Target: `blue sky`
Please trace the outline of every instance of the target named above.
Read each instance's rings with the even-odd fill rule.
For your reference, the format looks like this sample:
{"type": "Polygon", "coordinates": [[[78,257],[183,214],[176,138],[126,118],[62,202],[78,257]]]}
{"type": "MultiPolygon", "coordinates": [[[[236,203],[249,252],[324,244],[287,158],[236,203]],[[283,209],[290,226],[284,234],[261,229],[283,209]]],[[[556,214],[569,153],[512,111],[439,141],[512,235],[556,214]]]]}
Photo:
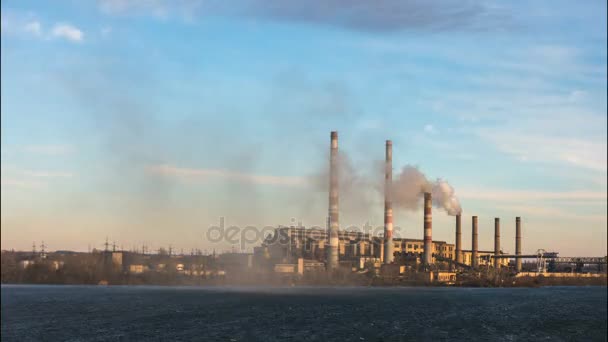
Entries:
{"type": "MultiPolygon", "coordinates": [[[[29,249],[33,241],[43,240],[53,249],[99,247],[107,236],[127,247],[139,244],[225,250],[231,245],[210,245],[203,240],[205,229],[225,216],[230,225],[278,225],[301,219],[305,225],[324,225],[327,208],[327,191],[310,181],[325,170],[330,130],[340,131],[340,150],[347,154],[359,179],[374,178],[375,163],[383,158],[384,139],[393,139],[395,172],[407,164],[418,166],[428,177],[448,179],[463,205],[463,226],[470,227],[470,215],[480,215],[480,248],[492,249],[493,217],[502,218],[503,250],[514,251],[514,216],[522,216],[524,227],[524,251],[556,250],[562,255],[606,255],[606,172],[607,58],[605,1],[568,2],[386,1],[376,2],[354,1],[347,7],[338,1],[283,2],[250,0],[237,2],[104,0],[93,2],[3,1],[2,5],[2,123],[2,248],[29,249]]],[[[382,224],[382,196],[363,185],[342,194],[341,221],[343,225],[382,224]]],[[[395,224],[402,227],[404,236],[422,238],[422,212],[396,210],[395,224]]],[[[453,219],[438,210],[434,217],[434,239],[453,241],[453,219]]],[[[465,228],[465,249],[471,242],[465,228]]]]}

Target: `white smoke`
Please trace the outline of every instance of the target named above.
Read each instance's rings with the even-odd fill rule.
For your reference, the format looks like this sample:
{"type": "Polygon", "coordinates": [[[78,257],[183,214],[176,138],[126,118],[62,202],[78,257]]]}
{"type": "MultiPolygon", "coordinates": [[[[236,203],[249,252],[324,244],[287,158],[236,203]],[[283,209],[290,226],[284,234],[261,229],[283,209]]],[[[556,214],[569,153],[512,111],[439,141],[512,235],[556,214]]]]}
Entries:
{"type": "Polygon", "coordinates": [[[393,202],[395,206],[409,210],[417,210],[421,204],[420,200],[425,192],[431,192],[432,195],[433,205],[437,208],[445,210],[450,215],[456,215],[461,213],[461,206],[455,194],[454,188],[444,180],[440,179],[433,181],[429,181],[427,177],[416,167],[407,165],[393,179],[393,202]]]}
{"type": "Polygon", "coordinates": [[[462,210],[459,202],[455,194],[454,188],[450,184],[445,181],[441,179],[437,179],[436,181],[432,183],[432,188],[431,192],[433,201],[433,203],[436,207],[444,209],[450,215],[454,216],[460,214],[462,210]]]}

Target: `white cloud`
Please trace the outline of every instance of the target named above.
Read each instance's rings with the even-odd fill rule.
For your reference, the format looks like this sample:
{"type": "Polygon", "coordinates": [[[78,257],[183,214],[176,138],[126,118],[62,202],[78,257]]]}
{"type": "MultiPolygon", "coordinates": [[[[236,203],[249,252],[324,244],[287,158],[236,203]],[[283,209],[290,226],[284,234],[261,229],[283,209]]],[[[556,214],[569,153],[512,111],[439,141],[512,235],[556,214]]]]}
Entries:
{"type": "Polygon", "coordinates": [[[114,15],[127,15],[131,14],[140,15],[150,15],[162,19],[166,19],[172,15],[177,15],[187,19],[191,20],[195,13],[199,13],[206,0],[98,0],[99,7],[103,12],[114,15]]]}
{"type": "Polygon", "coordinates": [[[569,95],[568,100],[572,102],[578,102],[586,99],[587,95],[587,92],[582,90],[573,90],[569,95]]]}
{"type": "Polygon", "coordinates": [[[33,15],[17,13],[10,11],[6,11],[1,14],[1,31],[2,35],[6,35],[26,37],[37,37],[42,35],[42,25],[33,15]]]}
{"type": "Polygon", "coordinates": [[[605,141],[593,141],[585,139],[567,138],[558,136],[554,137],[528,134],[519,134],[513,131],[505,133],[492,130],[479,133],[481,137],[495,144],[503,152],[514,155],[521,161],[559,162],[582,168],[603,172],[607,172],[607,145],[605,141]]]}
{"type": "Polygon", "coordinates": [[[0,181],[0,185],[3,187],[7,187],[28,188],[38,188],[42,186],[43,185],[39,182],[25,180],[11,179],[1,178],[0,181]]]}
{"type": "Polygon", "coordinates": [[[28,145],[23,147],[22,146],[22,150],[28,153],[47,155],[53,155],[55,156],[60,155],[64,155],[69,154],[73,152],[73,148],[68,145],[28,145]]]}
{"type": "Polygon", "coordinates": [[[173,177],[186,180],[194,180],[223,179],[240,182],[264,185],[295,186],[301,186],[306,184],[305,179],[300,177],[261,175],[252,174],[220,169],[203,169],[183,168],[165,164],[153,166],[149,168],[150,172],[164,176],[173,177]]]}
{"type": "Polygon", "coordinates": [[[112,28],[110,27],[103,27],[100,32],[102,37],[106,38],[111,34],[112,30],[112,28]]]}
{"type": "Polygon", "coordinates": [[[559,200],[582,201],[606,201],[608,197],[607,192],[595,191],[565,191],[557,192],[545,191],[523,190],[486,189],[466,188],[460,188],[458,191],[458,197],[465,199],[485,200],[500,201],[514,201],[518,202],[532,200],[559,200]]]}
{"type": "Polygon", "coordinates": [[[34,14],[10,11],[6,11],[1,14],[1,31],[2,35],[23,38],[30,38],[43,39],[47,40],[53,38],[61,38],[78,43],[84,39],[84,34],[82,30],[68,23],[57,23],[49,30],[45,30],[41,21],[34,14]]]}
{"type": "Polygon", "coordinates": [[[81,42],[84,38],[84,34],[81,30],[76,27],[66,23],[57,23],[53,28],[51,33],[53,37],[62,38],[72,41],[77,42],[81,42]]]}
{"type": "Polygon", "coordinates": [[[39,170],[26,170],[19,168],[11,164],[4,165],[0,168],[1,172],[2,185],[18,187],[35,188],[50,184],[47,182],[57,179],[61,179],[72,178],[73,176],[72,172],[39,170]]]}
{"type": "Polygon", "coordinates": [[[74,175],[73,174],[68,172],[62,172],[42,171],[38,171],[24,170],[23,174],[30,177],[43,178],[70,178],[74,175]]]}
{"type": "Polygon", "coordinates": [[[525,205],[499,205],[495,207],[497,209],[509,212],[514,212],[531,217],[559,219],[567,219],[579,221],[583,220],[587,221],[598,222],[606,221],[607,217],[606,215],[590,214],[582,214],[560,208],[543,206],[525,205]]]}
{"type": "Polygon", "coordinates": [[[438,132],[434,126],[430,124],[426,124],[424,127],[424,131],[430,134],[434,134],[438,133],[438,132]]]}
{"type": "Polygon", "coordinates": [[[39,36],[42,34],[41,26],[40,22],[36,21],[32,21],[25,24],[24,29],[25,31],[34,35],[39,36]]]}

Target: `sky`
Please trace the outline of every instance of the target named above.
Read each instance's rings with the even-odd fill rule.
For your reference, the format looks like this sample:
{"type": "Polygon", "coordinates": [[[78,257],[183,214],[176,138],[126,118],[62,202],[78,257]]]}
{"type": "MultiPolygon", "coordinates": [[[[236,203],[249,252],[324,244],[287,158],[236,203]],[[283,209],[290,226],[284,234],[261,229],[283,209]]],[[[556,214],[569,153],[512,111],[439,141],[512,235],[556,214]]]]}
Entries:
{"type": "MultiPolygon", "coordinates": [[[[228,250],[236,246],[226,241],[210,242],[205,238],[209,228],[224,218],[227,225],[263,227],[294,224],[325,227],[327,212],[327,174],[330,131],[338,131],[340,151],[349,161],[350,182],[341,187],[340,226],[383,225],[383,199],[375,185],[386,139],[392,139],[394,174],[407,165],[417,166],[429,179],[442,178],[450,183],[463,208],[463,248],[470,248],[471,215],[479,216],[480,250],[493,249],[494,217],[501,217],[502,251],[514,252],[515,216],[522,216],[524,254],[541,249],[559,252],[561,256],[603,256],[607,254],[607,32],[606,1],[364,1],[312,0],[304,2],[248,0],[238,1],[181,0],[15,1],[1,2],[1,249],[29,250],[44,241],[50,250],[101,248],[106,238],[127,249],[145,244],[151,250],[170,245],[175,249],[228,250]]],[[[422,209],[395,208],[396,236],[423,238],[422,209]]],[[[433,239],[454,242],[454,218],[436,207],[433,217],[433,239]]]]}

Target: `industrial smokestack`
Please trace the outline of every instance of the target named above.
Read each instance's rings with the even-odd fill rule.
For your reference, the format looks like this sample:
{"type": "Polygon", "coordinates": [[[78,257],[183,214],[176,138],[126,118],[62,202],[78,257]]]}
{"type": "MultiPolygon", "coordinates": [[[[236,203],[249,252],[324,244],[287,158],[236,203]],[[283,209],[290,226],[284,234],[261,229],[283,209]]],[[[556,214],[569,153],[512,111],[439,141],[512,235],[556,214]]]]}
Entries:
{"type": "Polygon", "coordinates": [[[388,140],[386,141],[385,170],[385,186],[384,193],[385,197],[384,220],[384,235],[385,239],[384,252],[384,263],[388,264],[393,262],[393,228],[392,198],[391,194],[392,188],[392,142],[388,140]]]}
{"type": "Polygon", "coordinates": [[[500,255],[500,220],[499,218],[495,218],[495,228],[494,259],[494,268],[497,269],[500,267],[500,264],[498,256],[500,255]]]}
{"type": "Polygon", "coordinates": [[[423,263],[426,265],[430,265],[432,262],[432,200],[431,193],[425,192],[424,195],[424,256],[423,263]]]}
{"type": "Polygon", "coordinates": [[[471,264],[473,268],[477,268],[478,266],[478,217],[476,216],[472,216],[472,247],[471,264]]]}
{"type": "Polygon", "coordinates": [[[461,238],[462,234],[461,229],[461,214],[457,214],[456,217],[456,228],[455,249],[455,258],[457,263],[462,263],[462,243],[461,238]]]}
{"type": "MultiPolygon", "coordinates": [[[[520,217],[516,217],[516,248],[515,246],[516,251],[516,255],[520,256],[522,253],[521,249],[522,245],[521,243],[522,238],[521,231],[521,219],[520,217]]],[[[522,262],[521,258],[516,258],[516,270],[517,272],[521,272],[522,268],[522,262]]]]}
{"type": "Polygon", "coordinates": [[[328,270],[332,270],[338,267],[339,228],[339,217],[338,208],[339,204],[338,187],[338,135],[336,131],[332,131],[331,134],[330,161],[330,174],[329,207],[329,243],[327,265],[328,270]]]}

